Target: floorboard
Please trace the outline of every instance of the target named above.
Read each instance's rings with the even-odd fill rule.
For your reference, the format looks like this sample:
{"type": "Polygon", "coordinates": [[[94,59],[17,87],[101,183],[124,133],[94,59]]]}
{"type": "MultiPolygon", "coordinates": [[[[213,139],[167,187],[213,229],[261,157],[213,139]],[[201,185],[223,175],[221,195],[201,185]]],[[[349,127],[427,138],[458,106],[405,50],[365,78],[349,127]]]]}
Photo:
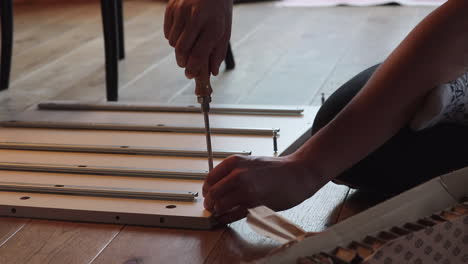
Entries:
{"type": "Polygon", "coordinates": [[[4,264],[23,263],[55,263],[59,264],[68,263],[88,263],[116,236],[122,227],[115,225],[89,224],[38,220],[33,220],[29,222],[10,239],[0,247],[0,263],[4,264]]]}
{"type": "Polygon", "coordinates": [[[126,226],[121,232],[91,264],[123,263],[128,264],[173,263],[203,263],[223,232],[222,229],[207,231],[202,231],[170,229],[150,228],[126,226]]]}
{"type": "Polygon", "coordinates": [[[398,6],[386,6],[382,7],[372,7],[368,9],[369,13],[365,19],[356,31],[353,37],[346,41],[346,47],[334,66],[328,73],[325,80],[315,94],[309,98],[309,105],[320,105],[320,94],[324,93],[326,97],[330,96],[334,91],[351,78],[363,70],[378,63],[381,63],[390,53],[404,38],[419,21],[434,8],[424,7],[406,7],[402,8],[398,6]]]}
{"type": "Polygon", "coordinates": [[[25,226],[28,221],[30,221],[29,219],[23,218],[15,218],[1,217],[0,220],[0,247],[4,244],[20,230],[25,226]]]}

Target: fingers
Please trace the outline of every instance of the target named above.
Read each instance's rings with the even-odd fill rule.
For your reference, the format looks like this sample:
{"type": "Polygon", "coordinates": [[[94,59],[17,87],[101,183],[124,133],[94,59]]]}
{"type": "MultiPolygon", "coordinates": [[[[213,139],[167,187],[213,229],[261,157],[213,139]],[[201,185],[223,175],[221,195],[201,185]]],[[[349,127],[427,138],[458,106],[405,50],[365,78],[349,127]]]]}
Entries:
{"type": "Polygon", "coordinates": [[[221,64],[225,58],[227,53],[228,44],[228,40],[226,40],[226,42],[224,37],[223,39],[219,44],[213,51],[213,52],[210,57],[210,71],[214,76],[218,76],[219,70],[221,64]]]}
{"type": "Polygon", "coordinates": [[[173,1],[170,1],[167,5],[166,7],[164,19],[164,34],[166,39],[169,39],[170,29],[172,28],[173,20],[173,1]]]}
{"type": "Polygon", "coordinates": [[[177,63],[181,68],[186,66],[189,54],[197,38],[200,28],[200,24],[195,21],[191,21],[186,27],[180,36],[175,47],[176,57],[177,63]]]}
{"type": "Polygon", "coordinates": [[[209,74],[209,57],[213,50],[214,46],[217,41],[216,36],[216,32],[208,31],[202,31],[197,40],[190,53],[186,67],[186,76],[189,78],[193,78],[199,75],[200,72],[206,70],[209,74]],[[208,68],[203,70],[200,66],[208,68]]]}
{"type": "Polygon", "coordinates": [[[174,10],[173,20],[172,27],[171,27],[168,40],[169,40],[170,46],[175,47],[180,36],[185,26],[187,17],[185,16],[187,15],[186,8],[178,8],[174,10]]]}
{"type": "Polygon", "coordinates": [[[222,198],[225,194],[235,190],[236,189],[238,189],[239,185],[239,177],[235,177],[237,176],[235,172],[233,172],[223,178],[208,190],[205,196],[204,205],[207,210],[213,211],[215,205],[215,201],[217,201],[222,198]]]}
{"type": "Polygon", "coordinates": [[[203,194],[205,197],[208,191],[212,186],[223,178],[229,175],[231,171],[235,169],[244,159],[243,157],[236,155],[227,158],[213,169],[209,174],[205,180],[203,187],[203,194]]]}
{"type": "Polygon", "coordinates": [[[191,12],[191,7],[183,7],[179,6],[177,9],[175,6],[175,0],[169,3],[166,8],[164,22],[164,34],[170,45],[176,48],[175,51],[177,63],[180,67],[185,67],[186,62],[188,53],[197,35],[199,30],[194,26],[198,25],[197,20],[192,21],[191,12]]]}
{"type": "Polygon", "coordinates": [[[241,188],[235,188],[228,192],[223,193],[221,197],[215,200],[214,208],[214,212],[219,215],[225,214],[237,207],[242,206],[252,206],[253,202],[250,199],[248,194],[241,188]]]}
{"type": "Polygon", "coordinates": [[[227,25],[226,30],[223,36],[218,43],[210,57],[210,71],[213,75],[217,76],[218,75],[220,66],[226,56],[230,38],[231,34],[231,25],[228,21],[228,27],[227,25]]]}
{"type": "Polygon", "coordinates": [[[231,34],[232,16],[232,3],[226,5],[223,1],[215,1],[208,3],[201,1],[170,0],[166,8],[164,23],[164,33],[171,46],[175,47],[176,60],[178,65],[186,68],[185,73],[187,77],[191,79],[202,74],[208,76],[212,73],[219,74],[219,67],[226,55],[228,42],[231,34]]]}
{"type": "Polygon", "coordinates": [[[247,208],[240,206],[222,215],[219,215],[217,218],[218,222],[222,223],[223,224],[228,224],[234,222],[243,218],[247,216],[248,212],[247,208]]]}

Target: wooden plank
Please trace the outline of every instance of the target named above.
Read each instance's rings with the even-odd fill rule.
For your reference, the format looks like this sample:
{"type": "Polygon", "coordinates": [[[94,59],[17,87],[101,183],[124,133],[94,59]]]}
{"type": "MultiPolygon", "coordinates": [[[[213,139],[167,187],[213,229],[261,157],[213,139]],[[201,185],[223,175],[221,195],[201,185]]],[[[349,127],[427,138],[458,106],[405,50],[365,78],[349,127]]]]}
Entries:
{"type": "Polygon", "coordinates": [[[25,218],[14,218],[0,217],[0,247],[5,243],[12,237],[28,223],[29,219],[25,218]]]}
{"type": "MultiPolygon", "coordinates": [[[[150,125],[119,124],[117,123],[99,123],[77,122],[72,122],[60,121],[56,122],[52,121],[34,121],[12,120],[0,122],[0,126],[4,127],[25,128],[45,128],[54,129],[77,130],[96,130],[100,131],[104,130],[109,131],[127,131],[132,132],[136,131],[169,133],[204,134],[205,132],[205,127],[201,126],[173,126],[164,124],[150,125]]],[[[246,127],[211,127],[210,129],[212,134],[242,135],[253,136],[271,136],[279,134],[280,130],[279,128],[268,128],[246,127]]]]}
{"type": "Polygon", "coordinates": [[[80,5],[67,3],[56,5],[52,5],[45,3],[36,3],[29,6],[16,9],[16,4],[14,7],[14,46],[13,53],[14,57],[37,46],[48,42],[52,40],[57,36],[73,27],[79,26],[79,18],[84,11],[87,10],[91,13],[95,13],[88,2],[80,5]],[[39,30],[43,34],[36,34],[39,30]]]}
{"type": "Polygon", "coordinates": [[[206,231],[200,231],[148,228],[126,226],[120,233],[96,259],[92,264],[123,263],[133,264],[140,263],[203,263],[216,244],[225,229],[206,231]]]}
{"type": "MultiPolygon", "coordinates": [[[[37,5],[20,3],[14,1],[14,25],[15,32],[19,34],[20,33],[25,31],[29,31],[37,24],[31,24],[30,21],[42,21],[42,22],[48,18],[51,18],[50,13],[51,10],[47,10],[44,8],[38,8],[37,5]]],[[[56,8],[65,8],[61,4],[60,6],[56,6],[56,8]]]]}
{"type": "MultiPolygon", "coordinates": [[[[201,193],[202,177],[207,169],[206,157],[180,157],[65,152],[14,150],[0,150],[1,160],[8,171],[0,170],[0,178],[2,182],[13,184],[17,182],[36,184],[65,185],[86,185],[101,188],[126,188],[145,189],[149,186],[156,186],[159,191],[201,193]],[[146,178],[141,176],[183,176],[182,172],[176,175],[170,171],[178,172],[189,171],[186,176],[195,176],[192,172],[197,172],[198,177],[184,180],[180,179],[146,178]],[[78,173],[70,174],[71,170],[78,173]],[[37,163],[33,167],[30,163],[37,163]],[[153,171],[164,171],[159,173],[153,171]]],[[[211,228],[214,222],[210,217],[210,213],[203,209],[203,197],[197,197],[191,202],[125,199],[49,194],[29,194],[10,192],[0,192],[0,215],[28,217],[40,217],[51,219],[100,222],[203,229],[211,228]],[[21,199],[26,195],[31,199],[21,199]]],[[[241,135],[213,135],[213,143],[220,143],[219,147],[230,149],[234,147],[249,147],[253,155],[273,156],[286,154],[294,150],[310,136],[310,121],[318,110],[313,107],[305,107],[302,116],[282,116],[215,114],[211,115],[212,124],[221,126],[270,127],[280,124],[281,133],[278,139],[278,152],[274,154],[272,136],[258,135],[251,136],[241,135]],[[245,145],[248,140],[253,144],[245,145]]],[[[203,135],[192,133],[178,133],[178,138],[167,132],[149,133],[153,139],[147,141],[140,137],[140,133],[115,131],[93,131],[89,134],[81,130],[40,129],[18,129],[3,128],[0,132],[5,140],[17,141],[31,140],[39,143],[44,139],[69,143],[89,145],[102,144],[108,140],[115,141],[112,145],[125,143],[117,137],[111,136],[111,132],[123,138],[127,138],[129,145],[147,145],[149,141],[172,146],[182,144],[186,147],[201,146],[203,135]]],[[[91,123],[109,123],[142,125],[164,123],[168,126],[181,125],[194,126],[203,122],[199,113],[169,113],[98,111],[58,111],[30,110],[17,115],[14,119],[19,120],[51,121],[60,122],[71,120],[78,123],[81,119],[91,123]]],[[[219,163],[222,159],[215,159],[215,164],[219,163]]]]}
{"type": "MultiPolygon", "coordinates": [[[[148,71],[148,68],[153,67],[170,54],[172,49],[164,38],[162,30],[163,23],[161,23],[165,8],[165,3],[150,1],[139,1],[134,3],[146,9],[146,10],[133,19],[125,18],[126,58],[119,63],[119,70],[120,100],[125,99],[124,91],[126,87],[131,86],[130,94],[135,94],[135,90],[133,86],[134,80],[140,78],[138,77],[148,71]]],[[[78,76],[62,90],[55,94],[51,95],[52,98],[60,100],[68,99],[79,100],[103,100],[105,97],[105,69],[101,66],[88,75],[78,76]]],[[[154,78],[151,88],[154,88],[155,79],[154,78]]]]}
{"type": "MultiPolygon", "coordinates": [[[[116,133],[119,131],[96,131],[90,134],[80,130],[69,130],[65,133],[55,129],[47,130],[33,130],[39,132],[31,138],[25,130],[4,128],[4,140],[12,142],[20,142],[33,141],[37,143],[67,143],[67,139],[74,138],[75,144],[94,145],[104,144],[109,145],[118,145],[147,146],[151,143],[154,147],[173,148],[183,148],[188,146],[201,149],[206,147],[202,134],[178,133],[138,133],[134,132],[116,133]],[[48,133],[56,133],[61,135],[61,139],[44,135],[48,133]],[[45,139],[49,137],[48,141],[36,140],[36,136],[45,139]],[[92,134],[99,135],[99,138],[92,138],[92,134]],[[149,139],[146,143],[139,136],[149,139]],[[86,141],[78,140],[83,137],[86,141]],[[118,142],[117,137],[123,140],[118,142]]],[[[28,111],[11,117],[16,120],[55,121],[53,122],[72,120],[76,122],[84,121],[94,123],[110,123],[136,125],[161,124],[168,126],[184,126],[203,127],[203,116],[198,113],[188,113],[184,114],[172,113],[126,112],[101,111],[97,112],[62,111],[28,111]]],[[[221,114],[210,114],[210,120],[213,128],[218,127],[273,128],[280,124],[280,134],[278,138],[278,154],[284,154],[297,147],[296,143],[301,143],[309,137],[311,122],[317,111],[317,107],[306,107],[302,116],[295,116],[291,117],[285,116],[243,115],[221,114]]],[[[274,155],[273,146],[273,137],[269,135],[261,136],[225,135],[213,134],[213,148],[218,149],[252,151],[252,155],[265,155],[270,156],[274,155]]]]}
{"type": "MultiPolygon", "coordinates": [[[[206,144],[204,141],[204,135],[200,134],[162,133],[138,132],[131,132],[132,137],[127,136],[129,132],[117,131],[86,131],[42,129],[2,128],[0,134],[3,140],[11,142],[20,142],[33,141],[37,143],[52,144],[68,144],[70,138],[75,139],[74,144],[87,145],[100,145],[131,146],[145,148],[150,147],[164,149],[187,149],[187,142],[195,142],[192,146],[195,149],[206,150],[206,144]],[[30,136],[34,133],[34,137],[30,136]]],[[[252,149],[256,148],[255,155],[272,155],[273,151],[272,139],[269,137],[252,137],[225,135],[212,135],[213,144],[214,150],[233,150],[247,152],[251,152],[252,149]]],[[[278,141],[280,149],[287,146],[283,144],[283,138],[278,141]]],[[[123,155],[121,159],[133,159],[132,156],[123,155]]]]}
{"type": "MultiPolygon", "coordinates": [[[[183,148],[185,149],[141,147],[116,145],[89,145],[67,144],[57,144],[16,142],[0,142],[0,149],[18,150],[39,151],[69,152],[88,153],[111,154],[145,155],[162,156],[187,157],[207,157],[208,155],[207,150],[197,149],[191,149],[183,148]]],[[[251,155],[251,151],[233,151],[213,150],[213,158],[226,158],[232,155],[242,155],[246,156],[251,155]]]]}
{"type": "MultiPolygon", "coordinates": [[[[230,225],[229,229],[225,232],[205,263],[238,263],[241,261],[250,261],[262,257],[272,250],[280,245],[272,240],[261,236],[252,231],[245,221],[241,220],[230,225]]],[[[334,212],[339,209],[349,188],[331,183],[330,183],[326,185],[313,196],[299,205],[280,214],[300,226],[307,231],[318,232],[335,223],[336,219],[334,212]]]]}
{"type": "MultiPolygon", "coordinates": [[[[310,105],[321,105],[320,94],[324,93],[326,97],[330,96],[334,91],[351,78],[360,72],[371,66],[382,62],[386,57],[401,41],[414,26],[435,7],[409,7],[401,8],[397,6],[380,6],[364,8],[368,13],[365,19],[357,28],[349,39],[343,40],[346,44],[339,55],[335,59],[334,64],[316,92],[310,95],[308,99],[310,105]]],[[[323,49],[327,52],[333,52],[325,48],[323,49]]]]}
{"type": "MultiPolygon", "coordinates": [[[[21,110],[37,101],[46,99],[68,88],[78,82],[83,82],[82,78],[86,78],[95,73],[97,69],[103,68],[104,58],[102,43],[104,43],[101,36],[85,43],[78,48],[69,53],[65,54],[61,59],[43,66],[25,77],[20,79],[12,85],[11,89],[16,90],[15,87],[21,87],[21,93],[29,93],[29,97],[23,96],[20,104],[15,104],[13,110],[21,110]]],[[[142,35],[140,29],[146,22],[147,28],[153,25],[146,18],[143,22],[138,16],[134,19],[129,19],[126,23],[127,36],[126,47],[131,49],[143,40],[147,39],[146,35],[142,35]]],[[[144,11],[148,13],[152,11],[163,10],[164,6],[161,4],[156,4],[149,7],[144,11]]],[[[77,89],[82,93],[84,93],[83,89],[77,89]]],[[[99,82],[104,83],[103,77],[99,82]]]]}
{"type": "MultiPolygon", "coordinates": [[[[258,68],[250,71],[255,79],[244,92],[236,101],[242,104],[249,104],[255,102],[263,104],[274,104],[279,101],[283,104],[307,104],[310,97],[314,95],[347,47],[347,43],[361,28],[367,17],[368,9],[352,9],[348,7],[341,7],[337,8],[304,8],[301,12],[295,11],[298,15],[304,15],[293,20],[287,19],[283,21],[279,20],[275,23],[283,23],[286,30],[273,23],[267,33],[277,39],[280,35],[288,41],[271,41],[272,48],[264,49],[261,40],[251,39],[258,46],[255,56],[251,56],[258,68]],[[258,61],[257,57],[269,57],[272,61],[258,61]]],[[[243,82],[242,78],[236,82],[243,82]]],[[[287,7],[281,10],[289,10],[287,7]]]]}
{"type": "MultiPolygon", "coordinates": [[[[0,182],[0,190],[3,191],[17,192],[32,193],[41,193],[67,195],[92,196],[118,198],[123,198],[155,200],[182,201],[193,201],[196,196],[198,196],[199,193],[174,191],[161,191],[154,189],[142,189],[126,188],[104,187],[78,185],[45,184],[14,182],[0,182]]],[[[30,197],[21,197],[24,199],[30,199],[30,197]]]]}
{"type": "MultiPolygon", "coordinates": [[[[46,39],[41,43],[30,43],[28,47],[14,46],[14,51],[22,49],[20,53],[14,55],[12,69],[12,84],[21,79],[26,78],[30,74],[39,69],[64,57],[68,54],[79,48],[84,44],[97,38],[101,38],[103,33],[100,24],[102,20],[98,1],[93,4],[79,5],[73,6],[61,12],[47,12],[51,18],[62,13],[64,17],[53,21],[48,27],[53,28],[58,27],[60,34],[52,36],[40,36],[46,39]]],[[[125,19],[127,22],[147,9],[145,6],[131,2],[125,3],[125,19]]],[[[47,32],[50,30],[42,28],[41,31],[47,32]]],[[[28,32],[27,36],[31,37],[32,33],[28,32]]],[[[34,24],[34,21],[28,21],[29,23],[34,24]]]]}
{"type": "MultiPolygon", "coordinates": [[[[62,195],[15,192],[0,192],[0,216],[33,217],[51,219],[108,223],[121,223],[154,226],[203,229],[210,229],[213,224],[209,212],[203,210],[203,198],[199,197],[190,202],[176,201],[142,200],[62,195]]],[[[195,191],[201,194],[201,181],[189,180],[135,178],[121,177],[107,177],[92,175],[69,175],[57,173],[48,173],[7,171],[0,171],[0,179],[5,182],[22,182],[48,184],[79,185],[84,184],[99,187],[132,188],[143,189],[151,186],[160,190],[173,191],[195,191]]]]}
{"type": "Polygon", "coordinates": [[[66,263],[78,263],[76,264],[88,263],[105,248],[108,243],[119,233],[121,226],[115,225],[88,224],[37,220],[33,220],[20,230],[19,232],[0,247],[0,263],[4,264],[21,263],[55,263],[59,264],[66,263]]]}

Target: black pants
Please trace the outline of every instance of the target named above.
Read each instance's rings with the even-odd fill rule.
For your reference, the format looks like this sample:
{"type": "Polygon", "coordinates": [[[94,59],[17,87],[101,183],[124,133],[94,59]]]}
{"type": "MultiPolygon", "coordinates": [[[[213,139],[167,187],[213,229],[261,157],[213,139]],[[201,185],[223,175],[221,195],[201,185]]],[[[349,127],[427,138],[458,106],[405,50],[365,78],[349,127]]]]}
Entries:
{"type": "MultiPolygon", "coordinates": [[[[352,187],[367,191],[371,191],[389,194],[395,194],[401,192],[440,175],[468,166],[468,127],[452,124],[443,124],[417,132],[412,131],[409,127],[404,127],[394,136],[379,148],[339,176],[337,180],[352,187]]],[[[329,97],[319,111],[315,119],[312,130],[313,134],[328,123],[343,109],[365,84],[378,66],[378,64],[360,73],[341,87],[329,97]]]]}

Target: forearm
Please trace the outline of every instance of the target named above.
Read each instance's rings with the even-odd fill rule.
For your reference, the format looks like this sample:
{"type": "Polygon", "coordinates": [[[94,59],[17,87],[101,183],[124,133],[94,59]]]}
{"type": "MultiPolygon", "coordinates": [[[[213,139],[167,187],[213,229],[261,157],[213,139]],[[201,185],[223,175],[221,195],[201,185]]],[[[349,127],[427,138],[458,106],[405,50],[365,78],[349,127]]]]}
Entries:
{"type": "Polygon", "coordinates": [[[378,69],[358,95],[326,126],[315,135],[300,149],[292,155],[315,172],[329,178],[333,178],[375,150],[409,122],[422,100],[429,91],[437,85],[454,79],[467,69],[468,59],[468,0],[451,0],[435,11],[418,25],[378,69]]]}

